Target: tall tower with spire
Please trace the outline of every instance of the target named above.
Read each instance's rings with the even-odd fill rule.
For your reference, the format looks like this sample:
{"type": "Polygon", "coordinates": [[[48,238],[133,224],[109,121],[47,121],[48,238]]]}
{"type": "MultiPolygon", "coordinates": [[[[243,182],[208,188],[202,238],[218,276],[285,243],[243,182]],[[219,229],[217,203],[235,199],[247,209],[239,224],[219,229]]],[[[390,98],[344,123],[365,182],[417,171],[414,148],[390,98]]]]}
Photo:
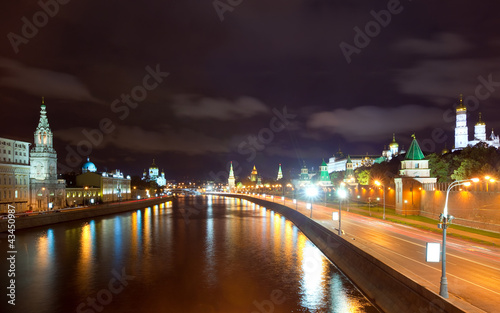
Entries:
{"type": "Polygon", "coordinates": [[[53,147],[53,135],[48,122],[46,107],[44,103],[44,99],[42,96],[42,102],[41,106],[39,123],[34,133],[34,144],[30,154],[30,162],[31,166],[30,171],[30,177],[38,181],[55,180],[57,179],[57,155],[53,147]]]}
{"type": "Polygon", "coordinates": [[[48,120],[46,107],[43,96],[41,106],[39,123],[34,133],[34,145],[30,153],[30,186],[31,192],[30,204],[33,210],[48,210],[65,207],[65,181],[57,179],[57,154],[53,146],[53,135],[48,120]]]}
{"type": "Polygon", "coordinates": [[[235,188],[235,180],[233,168],[232,162],[231,160],[230,167],[228,181],[228,189],[231,190],[235,188]]]}
{"type": "Polygon", "coordinates": [[[355,181],[354,171],[353,167],[353,163],[350,157],[350,155],[348,155],[346,163],[346,169],[344,179],[345,182],[353,184],[355,181]]]}
{"type": "Polygon", "coordinates": [[[426,159],[416,139],[415,135],[412,135],[412,141],[404,160],[401,163],[401,167],[399,176],[394,178],[395,188],[395,206],[397,214],[406,214],[417,215],[421,207],[421,202],[420,200],[422,192],[426,190],[430,191],[434,190],[435,184],[437,180],[435,177],[430,177],[429,160],[426,159]]]}
{"type": "Polygon", "coordinates": [[[283,178],[282,170],[281,165],[280,163],[279,166],[277,177],[277,180],[279,180],[283,178]]]}
{"type": "Polygon", "coordinates": [[[461,149],[465,148],[468,144],[468,138],[467,115],[467,111],[466,107],[463,103],[463,96],[464,95],[460,94],[459,104],[456,109],[456,116],[455,139],[455,149],[461,149]]]}
{"type": "Polygon", "coordinates": [[[320,170],[320,177],[318,183],[321,186],[331,186],[332,184],[328,171],[328,167],[327,164],[324,159],[323,159],[322,163],[319,168],[320,170]]]}
{"type": "Polygon", "coordinates": [[[309,185],[310,183],[310,181],[308,169],[304,160],[301,170],[299,181],[299,185],[302,186],[309,185]]]}
{"type": "Polygon", "coordinates": [[[256,169],[256,166],[254,165],[253,169],[250,176],[250,180],[253,182],[257,182],[258,178],[258,173],[256,169]]]}

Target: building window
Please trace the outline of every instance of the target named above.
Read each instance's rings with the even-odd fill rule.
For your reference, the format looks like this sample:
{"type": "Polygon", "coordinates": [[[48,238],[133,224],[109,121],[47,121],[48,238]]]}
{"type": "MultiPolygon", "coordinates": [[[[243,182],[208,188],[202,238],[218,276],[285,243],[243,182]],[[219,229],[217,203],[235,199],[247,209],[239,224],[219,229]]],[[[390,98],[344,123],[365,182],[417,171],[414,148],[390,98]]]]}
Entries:
{"type": "Polygon", "coordinates": [[[18,192],[19,191],[15,190],[15,198],[18,198],[18,192]]]}

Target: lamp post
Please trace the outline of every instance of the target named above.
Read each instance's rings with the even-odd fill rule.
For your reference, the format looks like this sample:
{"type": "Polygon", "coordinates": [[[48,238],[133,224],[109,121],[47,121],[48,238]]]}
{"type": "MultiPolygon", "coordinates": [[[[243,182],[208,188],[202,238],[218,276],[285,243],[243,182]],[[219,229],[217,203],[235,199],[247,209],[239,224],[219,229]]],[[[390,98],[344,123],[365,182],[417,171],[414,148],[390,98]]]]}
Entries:
{"type": "Polygon", "coordinates": [[[311,205],[310,210],[311,210],[310,214],[310,218],[312,219],[313,205],[313,198],[317,196],[318,194],[318,189],[314,186],[308,186],[306,189],[306,194],[309,198],[311,203],[309,204],[311,205]]]}
{"type": "Polygon", "coordinates": [[[385,202],[385,187],[381,182],[377,180],[376,182],[375,180],[375,184],[378,186],[382,186],[383,190],[383,218],[385,221],[385,205],[386,207],[385,202]]]}
{"type": "Polygon", "coordinates": [[[342,236],[341,225],[341,202],[346,196],[346,191],[343,187],[339,188],[337,192],[339,200],[339,222],[338,235],[341,236],[342,236]]]}
{"type": "Polygon", "coordinates": [[[457,186],[464,185],[469,186],[473,182],[477,182],[480,180],[477,178],[468,179],[455,181],[450,184],[447,189],[445,201],[445,205],[442,213],[440,217],[440,224],[437,226],[443,229],[442,252],[442,274],[440,284],[440,295],[444,298],[448,298],[448,286],[446,274],[446,230],[449,224],[453,220],[453,216],[448,214],[448,201],[449,193],[452,188],[457,186]]]}
{"type": "Polygon", "coordinates": [[[42,187],[42,192],[43,190],[46,197],[47,207],[47,211],[49,211],[49,197],[48,190],[46,190],[46,187],[42,187]]]}

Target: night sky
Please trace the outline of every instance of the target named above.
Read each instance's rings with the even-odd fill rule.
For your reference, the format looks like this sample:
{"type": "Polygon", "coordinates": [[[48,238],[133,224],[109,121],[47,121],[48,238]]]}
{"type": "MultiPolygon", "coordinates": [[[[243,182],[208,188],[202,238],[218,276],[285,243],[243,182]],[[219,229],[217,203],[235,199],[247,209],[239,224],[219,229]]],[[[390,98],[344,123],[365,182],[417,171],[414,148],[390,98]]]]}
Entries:
{"type": "Polygon", "coordinates": [[[264,178],[276,176],[278,163],[282,163],[284,174],[297,173],[303,162],[315,169],[340,148],[346,154],[379,154],[391,142],[393,132],[399,144],[408,147],[414,132],[424,151],[437,152],[454,144],[453,108],[462,92],[469,108],[469,137],[481,111],[489,134],[493,128],[500,132],[500,34],[499,1],[426,1],[238,0],[114,1],[47,1],[46,14],[36,1],[21,0],[5,3],[0,13],[0,23],[3,36],[0,42],[0,136],[33,142],[33,134],[38,122],[41,98],[45,97],[61,171],[78,168],[88,153],[99,170],[121,169],[125,174],[138,175],[151,164],[153,157],[169,179],[210,178],[226,168],[232,159],[239,176],[248,176],[254,164],[264,178]],[[93,135],[90,145],[85,133],[93,135]]]}

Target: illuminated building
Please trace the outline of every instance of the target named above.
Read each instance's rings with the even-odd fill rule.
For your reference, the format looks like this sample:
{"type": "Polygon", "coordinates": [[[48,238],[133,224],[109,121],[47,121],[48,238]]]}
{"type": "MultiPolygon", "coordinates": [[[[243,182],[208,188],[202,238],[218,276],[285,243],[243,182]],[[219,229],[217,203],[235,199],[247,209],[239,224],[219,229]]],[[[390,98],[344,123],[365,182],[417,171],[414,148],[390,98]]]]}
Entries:
{"type": "Polygon", "coordinates": [[[233,190],[235,187],[235,180],[234,173],[233,169],[232,162],[230,164],[230,168],[228,180],[228,188],[229,190],[233,190]]]}
{"type": "Polygon", "coordinates": [[[318,185],[321,186],[325,187],[328,186],[332,186],[332,183],[330,179],[326,162],[323,159],[323,161],[319,168],[320,170],[320,176],[318,181],[318,185]]]}
{"type": "MultiPolygon", "coordinates": [[[[389,161],[393,158],[401,154],[406,153],[404,149],[399,150],[399,145],[395,139],[395,134],[393,134],[393,140],[389,145],[389,149],[385,149],[382,151],[382,155],[369,155],[368,153],[365,155],[350,155],[350,160],[352,163],[352,171],[360,167],[365,166],[369,167],[376,163],[380,163],[385,161],[389,161]]],[[[347,158],[339,148],[339,151],[329,158],[328,167],[328,173],[347,171],[347,158]]]]}
{"type": "Polygon", "coordinates": [[[401,163],[401,168],[399,177],[394,178],[395,185],[396,211],[399,214],[413,214],[420,209],[420,190],[433,191],[438,178],[430,177],[429,160],[426,160],[423,153],[418,144],[415,135],[411,135],[413,139],[409,149],[405,156],[405,159],[401,163]]]}
{"type": "Polygon", "coordinates": [[[97,203],[113,202],[131,199],[131,180],[130,176],[125,177],[119,169],[112,172],[106,172],[98,173],[96,165],[88,160],[82,167],[82,174],[76,176],[76,186],[66,188],[66,197],[68,206],[81,205],[87,205],[97,203]]]}
{"type": "Polygon", "coordinates": [[[256,169],[256,166],[254,165],[253,169],[250,176],[250,181],[253,182],[257,182],[258,180],[258,173],[256,169]]]}
{"type": "Polygon", "coordinates": [[[29,176],[30,172],[29,159],[29,147],[30,143],[11,139],[0,138],[0,213],[6,213],[8,209],[8,205],[13,205],[18,212],[27,211],[29,203],[29,176]]]}
{"type": "Polygon", "coordinates": [[[301,170],[299,181],[299,186],[305,186],[310,184],[311,182],[308,169],[306,166],[305,161],[301,170]]]}
{"type": "Polygon", "coordinates": [[[30,205],[33,210],[39,210],[56,209],[64,207],[66,203],[65,196],[65,181],[62,179],[57,179],[57,154],[53,147],[53,135],[48,121],[46,108],[43,97],[41,107],[39,123],[34,133],[34,147],[32,147],[30,154],[30,190],[31,194],[30,201],[30,205]]]}
{"type": "Polygon", "coordinates": [[[277,180],[279,180],[283,178],[282,170],[281,165],[280,163],[279,166],[277,177],[277,180]]]}
{"type": "Polygon", "coordinates": [[[462,149],[468,146],[473,146],[480,142],[487,144],[488,146],[492,146],[498,149],[500,146],[500,137],[497,135],[495,135],[493,129],[488,139],[486,133],[486,124],[482,120],[480,112],[478,121],[474,127],[474,136],[473,140],[468,140],[467,112],[467,108],[463,103],[463,96],[461,93],[459,101],[459,104],[456,109],[456,116],[455,139],[455,146],[453,151],[462,149]]]}
{"type": "Polygon", "coordinates": [[[142,180],[149,181],[147,182],[153,181],[157,183],[160,187],[166,186],[166,180],[164,171],[162,170],[161,174],[159,174],[159,170],[156,164],[155,165],[155,161],[153,158],[153,162],[149,169],[149,172],[144,171],[142,180]]]}

